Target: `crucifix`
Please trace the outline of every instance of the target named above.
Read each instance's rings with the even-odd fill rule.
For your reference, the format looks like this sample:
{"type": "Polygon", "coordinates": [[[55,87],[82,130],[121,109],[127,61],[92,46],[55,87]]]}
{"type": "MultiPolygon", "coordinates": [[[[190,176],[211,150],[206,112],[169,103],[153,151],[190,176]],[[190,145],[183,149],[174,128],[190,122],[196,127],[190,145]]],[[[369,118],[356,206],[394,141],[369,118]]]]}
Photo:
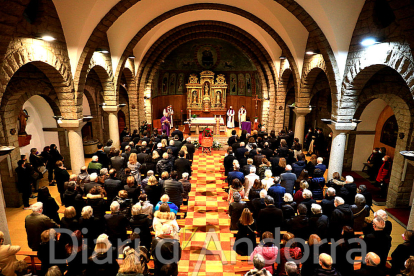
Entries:
{"type": "Polygon", "coordinates": [[[261,101],[261,99],[259,99],[257,94],[255,94],[255,97],[251,100],[255,101],[255,107],[256,111],[258,107],[258,101],[261,101]]]}

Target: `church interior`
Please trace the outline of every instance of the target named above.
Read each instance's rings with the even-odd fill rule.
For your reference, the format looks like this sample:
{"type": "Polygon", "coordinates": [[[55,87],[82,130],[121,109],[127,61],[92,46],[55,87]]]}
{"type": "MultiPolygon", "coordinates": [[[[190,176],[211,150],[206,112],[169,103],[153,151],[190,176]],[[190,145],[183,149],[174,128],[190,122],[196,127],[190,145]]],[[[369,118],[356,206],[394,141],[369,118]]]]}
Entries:
{"type": "MultiPolygon", "coordinates": [[[[81,168],[91,163],[99,144],[106,146],[109,139],[113,147],[122,149],[126,130],[133,136],[156,132],[160,134],[168,127],[167,135],[176,128],[193,142],[198,141],[192,162],[191,191],[177,221],[180,228],[181,259],[178,263],[178,275],[243,275],[255,267],[232,249],[236,235],[230,228],[227,175],[224,175],[223,160],[232,146],[227,143],[234,129],[238,136],[256,131],[293,132],[310,161],[309,133],[320,130],[326,143],[321,156],[326,166],[325,181],[331,180],[336,172],[345,177],[351,175],[357,185],[365,185],[373,198],[371,218],[377,210],[385,210],[393,227],[390,255],[404,241],[401,235],[407,230],[414,230],[414,211],[411,207],[414,199],[414,1],[410,0],[226,0],[205,1],[201,0],[86,0],[0,0],[0,231],[4,233],[4,243],[21,246],[16,260],[26,260],[33,275],[42,275],[36,251],[29,246],[24,219],[33,211],[25,208],[16,172],[24,155],[28,161],[34,147],[39,153],[51,144],[55,144],[70,175],[81,173],[81,168]],[[370,176],[373,165],[369,160],[375,149],[380,149],[392,162],[386,183],[370,176]],[[212,129],[214,141],[209,154],[197,148],[206,129],[212,129]],[[215,233],[218,239],[213,241],[210,233],[215,233]]],[[[60,188],[49,184],[47,171],[38,182],[39,187],[47,186],[58,205],[61,219],[67,210],[62,201],[60,188]]],[[[37,193],[33,192],[29,205],[37,203],[37,193]]]]}

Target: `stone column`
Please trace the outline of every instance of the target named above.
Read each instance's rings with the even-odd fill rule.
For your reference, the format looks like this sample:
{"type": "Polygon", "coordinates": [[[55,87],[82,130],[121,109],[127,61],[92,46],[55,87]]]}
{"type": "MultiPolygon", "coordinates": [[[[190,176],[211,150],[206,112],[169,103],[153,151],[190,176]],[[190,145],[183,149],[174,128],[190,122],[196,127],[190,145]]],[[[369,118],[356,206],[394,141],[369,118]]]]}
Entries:
{"type": "Polygon", "coordinates": [[[308,107],[296,107],[295,106],[294,111],[296,114],[295,132],[294,133],[296,138],[299,138],[299,142],[302,144],[303,144],[305,132],[305,116],[311,112],[312,108],[308,107]]]}
{"type": "Polygon", "coordinates": [[[117,114],[119,109],[118,110],[118,106],[102,106],[103,110],[108,113],[109,129],[109,136],[111,140],[112,138],[114,148],[119,148],[120,146],[120,138],[119,131],[117,114]]]}
{"type": "MultiPolygon", "coordinates": [[[[3,190],[3,186],[1,178],[1,175],[0,177],[0,232],[1,230],[4,234],[4,244],[11,244],[11,241],[8,226],[6,214],[5,210],[6,206],[5,201],[3,190]]],[[[7,158],[8,155],[2,155],[4,156],[0,156],[0,162],[7,158]]]]}
{"type": "Polygon", "coordinates": [[[342,174],[346,142],[346,134],[350,131],[355,129],[357,125],[356,123],[333,123],[328,126],[332,129],[333,133],[331,149],[329,164],[328,173],[328,180],[333,178],[333,172],[339,172],[337,173],[342,174]]]}
{"type": "Polygon", "coordinates": [[[65,128],[68,132],[69,149],[70,153],[71,161],[71,169],[73,174],[79,174],[81,167],[85,165],[84,153],[82,135],[81,131],[83,126],[86,124],[81,120],[62,120],[58,122],[60,127],[65,128]]]}

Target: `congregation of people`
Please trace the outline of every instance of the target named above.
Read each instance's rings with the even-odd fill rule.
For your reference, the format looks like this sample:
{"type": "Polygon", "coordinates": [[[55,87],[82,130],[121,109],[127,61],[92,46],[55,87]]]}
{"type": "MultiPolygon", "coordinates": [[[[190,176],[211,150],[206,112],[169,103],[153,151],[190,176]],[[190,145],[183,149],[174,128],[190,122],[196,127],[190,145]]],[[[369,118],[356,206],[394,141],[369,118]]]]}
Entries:
{"type": "MultiPolygon", "coordinates": [[[[37,275],[149,275],[148,261],[154,258],[154,275],[178,275],[178,263],[181,257],[181,250],[177,217],[189,197],[192,160],[196,149],[190,138],[185,139],[177,125],[170,135],[144,132],[141,136],[136,130],[131,134],[126,130],[121,133],[121,145],[116,149],[110,139],[105,146],[100,144],[90,163],[82,167],[79,174],[69,174],[64,165],[65,160],[54,145],[47,147],[40,154],[32,148],[29,160],[23,155],[17,167],[18,188],[22,195],[25,208],[33,211],[25,220],[28,244],[42,263],[37,275]],[[59,201],[52,197],[47,186],[38,187],[38,182],[47,170],[49,186],[56,185],[60,196],[59,201]],[[33,191],[38,192],[36,204],[28,205],[33,191]],[[63,216],[59,214],[59,205],[65,206],[63,216]],[[66,260],[57,264],[51,261],[55,259],[66,260]],[[60,233],[62,229],[69,230],[71,234],[60,233]]],[[[264,128],[251,134],[243,132],[239,138],[233,130],[223,162],[227,196],[230,230],[236,231],[233,249],[239,255],[249,257],[255,267],[245,275],[350,275],[414,275],[414,232],[408,229],[403,236],[404,241],[392,254],[391,269],[386,261],[390,250],[392,225],[385,210],[378,210],[371,219],[372,195],[364,185],[357,186],[351,176],[342,177],[338,172],[330,179],[324,179],[328,158],[329,139],[315,140],[315,136],[324,135],[320,129],[309,139],[305,137],[305,147],[301,144],[292,131],[269,132],[264,128]],[[363,261],[360,269],[354,271],[354,263],[346,261],[348,254],[363,261]],[[362,240],[366,245],[366,255],[358,255],[361,244],[362,240]],[[339,241],[340,245],[332,250],[331,244],[339,241]],[[305,240],[308,246],[298,243],[299,239],[305,240]],[[306,153],[311,153],[310,161],[306,161],[306,153]],[[302,262],[297,262],[304,256],[309,256],[302,262]]],[[[26,275],[28,268],[14,257],[21,247],[0,244],[0,266],[5,276],[26,275]]],[[[0,242],[5,241],[0,232],[0,242]]]]}

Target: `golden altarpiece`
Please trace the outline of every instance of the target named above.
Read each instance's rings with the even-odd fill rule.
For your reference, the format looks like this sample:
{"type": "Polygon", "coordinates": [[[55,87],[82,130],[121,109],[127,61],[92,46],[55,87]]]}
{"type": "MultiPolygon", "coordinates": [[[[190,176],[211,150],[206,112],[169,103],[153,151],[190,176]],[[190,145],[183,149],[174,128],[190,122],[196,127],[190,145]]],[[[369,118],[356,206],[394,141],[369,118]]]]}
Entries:
{"type": "Polygon", "coordinates": [[[226,105],[226,95],[228,86],[226,82],[224,74],[217,75],[215,82],[214,79],[215,74],[211,71],[204,71],[200,73],[200,82],[196,74],[191,74],[189,78],[189,82],[190,83],[186,84],[187,90],[187,109],[194,113],[199,113],[200,111],[204,113],[211,113],[211,115],[215,115],[215,112],[222,112],[227,110],[226,105]]]}

